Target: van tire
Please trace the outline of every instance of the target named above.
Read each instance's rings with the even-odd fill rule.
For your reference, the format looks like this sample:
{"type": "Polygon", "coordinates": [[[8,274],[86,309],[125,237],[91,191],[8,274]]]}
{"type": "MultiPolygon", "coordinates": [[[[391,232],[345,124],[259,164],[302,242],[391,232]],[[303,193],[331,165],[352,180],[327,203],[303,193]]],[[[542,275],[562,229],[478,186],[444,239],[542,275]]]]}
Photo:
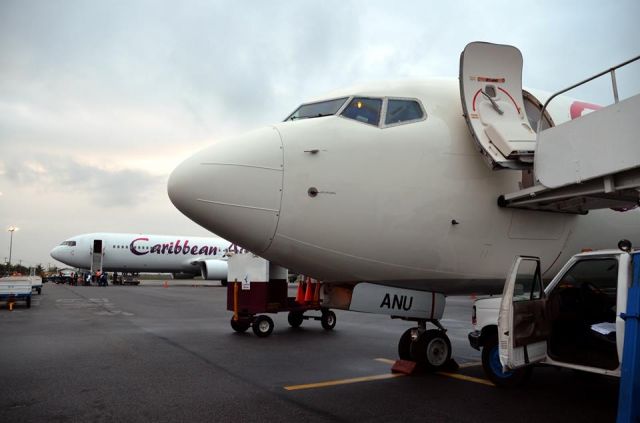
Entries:
{"type": "Polygon", "coordinates": [[[496,334],[492,334],[485,341],[482,348],[482,366],[486,376],[497,386],[508,388],[521,386],[527,382],[531,376],[532,371],[532,367],[530,366],[507,372],[502,372],[501,365],[499,359],[498,340],[496,334]]]}

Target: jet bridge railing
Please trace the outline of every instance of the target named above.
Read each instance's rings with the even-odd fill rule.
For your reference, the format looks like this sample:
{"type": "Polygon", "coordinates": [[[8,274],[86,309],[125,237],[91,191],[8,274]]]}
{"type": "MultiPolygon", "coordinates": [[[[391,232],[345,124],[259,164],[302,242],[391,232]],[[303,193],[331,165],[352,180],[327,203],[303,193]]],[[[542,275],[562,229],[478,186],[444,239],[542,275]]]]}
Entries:
{"type": "Polygon", "coordinates": [[[541,109],[540,118],[538,119],[537,130],[538,135],[542,129],[543,118],[548,105],[554,98],[571,90],[585,84],[610,72],[612,84],[612,88],[614,99],[614,103],[619,103],[619,98],[616,77],[615,71],[618,69],[636,61],[640,60],[640,55],[626,61],[590,77],[555,93],[550,97],[547,100],[541,109]]]}
{"type": "Polygon", "coordinates": [[[534,184],[518,191],[501,195],[498,199],[498,206],[554,212],[586,214],[589,210],[610,208],[619,211],[629,210],[640,206],[640,146],[637,142],[637,135],[640,131],[640,122],[637,118],[640,112],[640,94],[619,100],[615,70],[639,60],[637,56],[555,93],[546,101],[541,109],[541,117],[545,114],[548,105],[558,96],[604,75],[610,74],[615,103],[573,120],[542,130],[539,119],[533,173],[534,184]]]}

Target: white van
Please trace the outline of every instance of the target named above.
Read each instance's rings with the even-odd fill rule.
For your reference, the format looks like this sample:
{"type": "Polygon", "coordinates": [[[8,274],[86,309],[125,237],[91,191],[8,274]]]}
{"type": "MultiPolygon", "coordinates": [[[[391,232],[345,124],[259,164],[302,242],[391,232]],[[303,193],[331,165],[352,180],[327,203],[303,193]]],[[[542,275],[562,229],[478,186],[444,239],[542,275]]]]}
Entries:
{"type": "Polygon", "coordinates": [[[624,340],[624,320],[619,316],[626,311],[628,289],[632,279],[631,268],[632,254],[621,250],[605,250],[574,255],[544,289],[538,257],[517,256],[507,278],[502,298],[498,297],[477,300],[474,304],[473,315],[474,331],[469,334],[469,340],[472,347],[482,350],[483,370],[491,381],[500,386],[511,386],[521,384],[530,374],[532,364],[541,363],[619,377],[624,340]]]}

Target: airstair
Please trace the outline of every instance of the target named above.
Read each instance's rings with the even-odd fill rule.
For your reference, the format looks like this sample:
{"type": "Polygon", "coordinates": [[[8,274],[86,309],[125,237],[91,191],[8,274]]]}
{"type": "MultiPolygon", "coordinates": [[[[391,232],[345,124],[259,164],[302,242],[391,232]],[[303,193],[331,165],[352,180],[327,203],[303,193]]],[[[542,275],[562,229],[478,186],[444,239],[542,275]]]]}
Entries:
{"type": "Polygon", "coordinates": [[[460,73],[461,97],[465,118],[475,141],[487,164],[494,170],[507,169],[523,171],[521,190],[501,195],[498,199],[498,206],[543,211],[584,214],[591,210],[609,208],[622,211],[637,207],[640,203],[640,95],[619,101],[615,70],[640,59],[636,57],[553,94],[542,107],[532,107],[531,94],[524,92],[521,85],[522,57],[518,49],[512,46],[475,42],[469,44],[461,54],[460,73]],[[548,105],[558,96],[610,72],[615,103],[556,126],[547,112],[548,105]]]}

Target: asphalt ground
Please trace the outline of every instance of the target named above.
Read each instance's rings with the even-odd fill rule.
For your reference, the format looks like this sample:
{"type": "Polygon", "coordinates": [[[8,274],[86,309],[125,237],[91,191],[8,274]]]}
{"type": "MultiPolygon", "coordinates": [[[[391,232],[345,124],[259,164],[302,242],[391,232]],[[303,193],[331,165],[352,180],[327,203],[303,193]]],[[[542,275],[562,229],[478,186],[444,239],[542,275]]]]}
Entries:
{"type": "Polygon", "coordinates": [[[12,312],[0,302],[0,422],[208,421],[213,422],[315,421],[420,422],[614,422],[617,405],[617,379],[546,367],[536,368],[528,386],[510,391],[494,387],[486,380],[478,363],[481,355],[469,347],[466,337],[470,329],[471,299],[462,297],[450,297],[442,324],[447,328],[460,369],[457,373],[392,376],[389,363],[396,358],[397,340],[410,324],[383,316],[337,311],[337,325],[334,331],[325,332],[317,321],[305,321],[299,330],[288,327],[286,314],[273,315],[276,326],[270,338],[258,338],[249,331],[245,334],[234,333],[229,326],[225,288],[170,284],[166,289],[160,280],[139,286],[79,287],[45,284],[42,295],[35,295],[30,310],[19,304],[12,312]]]}

